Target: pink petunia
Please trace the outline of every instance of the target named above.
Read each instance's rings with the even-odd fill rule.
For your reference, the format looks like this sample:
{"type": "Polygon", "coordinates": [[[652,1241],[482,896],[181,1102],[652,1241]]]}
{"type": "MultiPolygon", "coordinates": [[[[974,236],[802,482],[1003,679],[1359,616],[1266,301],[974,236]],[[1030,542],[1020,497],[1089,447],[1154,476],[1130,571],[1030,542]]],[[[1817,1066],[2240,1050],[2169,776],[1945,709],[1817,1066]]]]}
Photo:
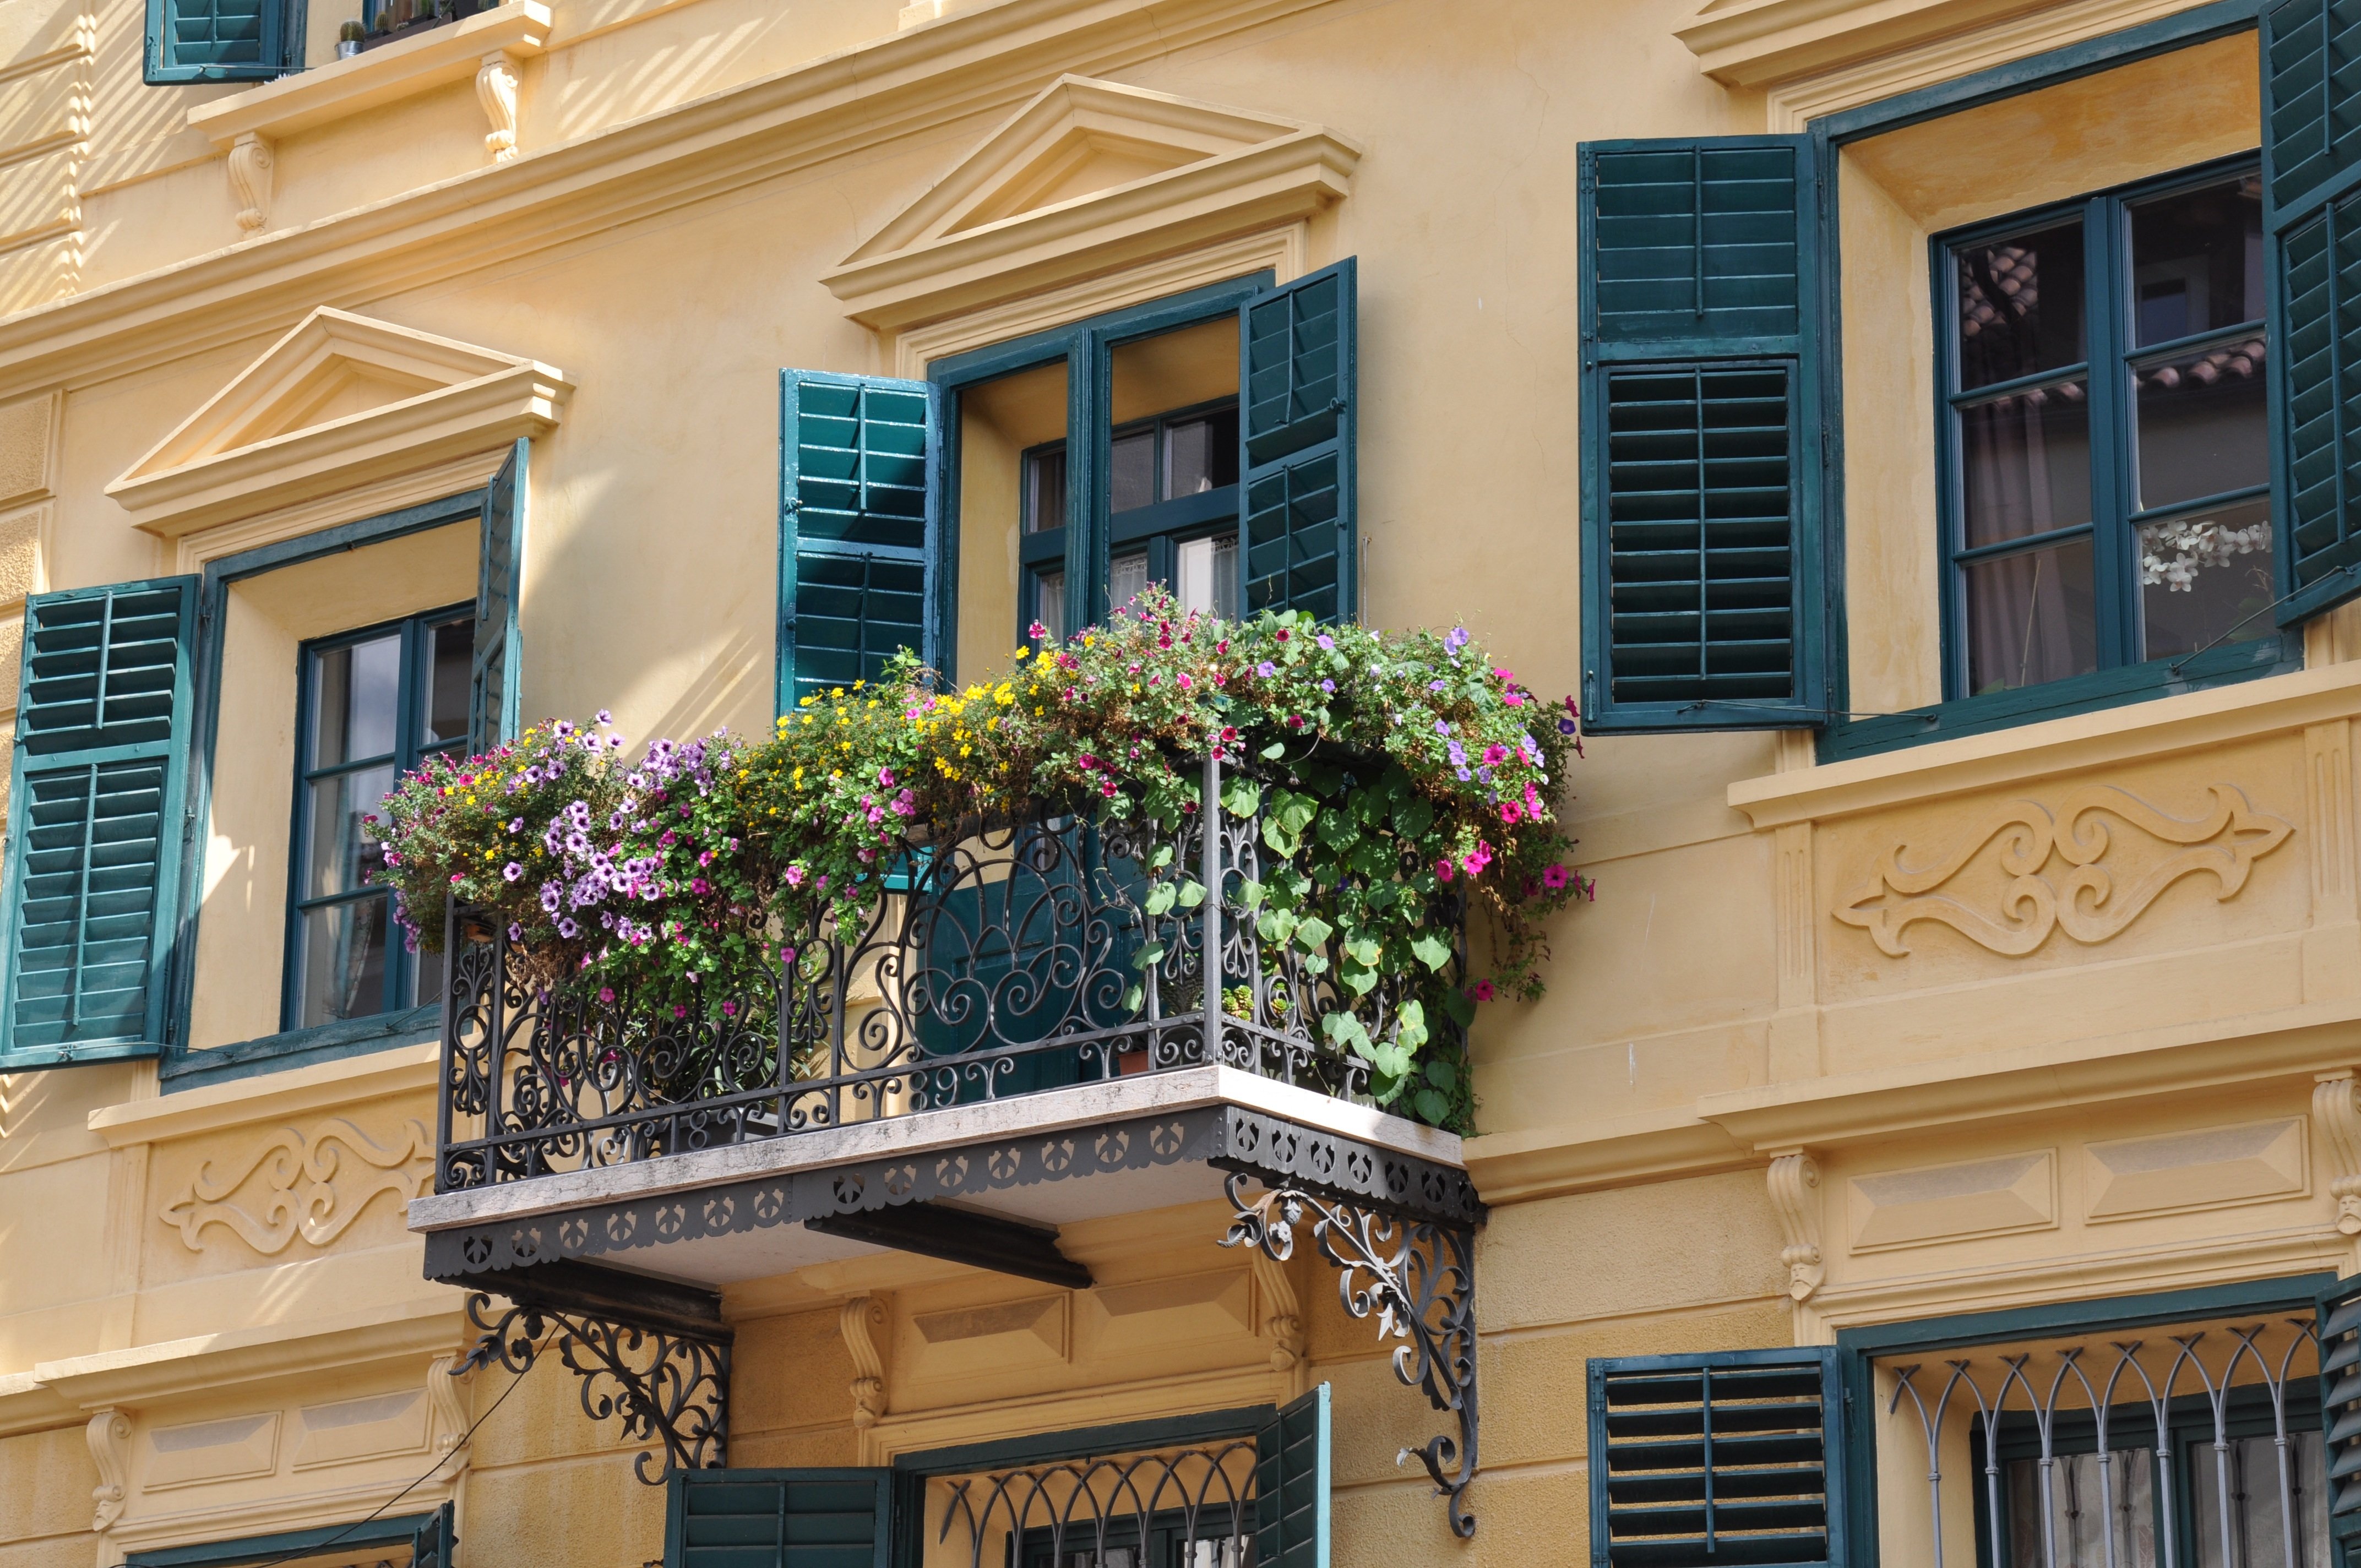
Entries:
{"type": "Polygon", "coordinates": [[[1445,883],[1452,881],[1455,871],[1453,861],[1447,858],[1437,861],[1434,868],[1438,879],[1445,883]]]}
{"type": "Polygon", "coordinates": [[[1543,870],[1542,880],[1543,887],[1553,892],[1563,890],[1568,883],[1570,877],[1569,869],[1561,863],[1554,863],[1543,870]]]}

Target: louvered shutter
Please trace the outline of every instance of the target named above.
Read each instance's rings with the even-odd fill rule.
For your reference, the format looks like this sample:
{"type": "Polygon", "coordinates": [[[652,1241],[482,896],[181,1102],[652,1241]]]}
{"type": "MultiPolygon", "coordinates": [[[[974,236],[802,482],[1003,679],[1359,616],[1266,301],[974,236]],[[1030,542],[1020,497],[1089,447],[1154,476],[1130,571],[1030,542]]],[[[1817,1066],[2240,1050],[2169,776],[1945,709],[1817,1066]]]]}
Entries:
{"type": "Polygon", "coordinates": [[[292,0],[148,0],[144,75],[147,83],[256,81],[274,78],[300,66],[301,31],[292,0]]]}
{"type": "Polygon", "coordinates": [[[0,1071],[156,1054],[161,1047],[181,852],[198,578],[184,576],[36,596],[27,602],[8,823],[5,909],[6,961],[0,1003],[0,1071]]]}
{"type": "Polygon", "coordinates": [[[889,1568],[893,1530],[893,1472],[884,1468],[676,1471],[670,1475],[664,1568],[889,1568]]]}
{"type": "Polygon", "coordinates": [[[2361,0],[2281,0],[2261,11],[2266,225],[2275,261],[2272,391],[2279,532],[2279,624],[2292,624],[2361,593],[2361,356],[2353,340],[2361,322],[2361,0]]]}
{"type": "Polygon", "coordinates": [[[1713,1568],[1719,1564],[1842,1564],[1843,1398],[1834,1350],[1801,1348],[1590,1360],[1588,1364],[1590,1512],[1593,1568],[1713,1568]]]}
{"type": "Polygon", "coordinates": [[[1356,505],[1356,262],[1349,258],[1250,299],[1241,305],[1241,547],[1238,553],[1246,611],[1301,609],[1327,623],[1357,617],[1357,529],[1356,505]]]}
{"type": "Polygon", "coordinates": [[[1331,1387],[1323,1382],[1279,1411],[1257,1434],[1255,1563],[1257,1568],[1328,1568],[1331,1547],[1331,1387]]]}
{"type": "Polygon", "coordinates": [[[2361,1277],[2344,1279],[2319,1295],[2317,1308],[2323,1424],[2327,1459],[2328,1511],[2332,1534],[2345,1550],[2345,1561],[2361,1562],[2361,1277]]]}
{"type": "Polygon", "coordinates": [[[410,1568],[456,1568],[456,1540],[454,1504],[445,1501],[434,1514],[428,1516],[413,1533],[410,1568]]]}
{"type": "Polygon", "coordinates": [[[1817,505],[1822,478],[1815,337],[1820,305],[1816,242],[1817,181],[1807,137],[1765,137],[1587,144],[1580,152],[1584,718],[1593,730],[1795,727],[1822,719],[1817,505]]]}
{"type": "Polygon", "coordinates": [[[515,737],[521,729],[521,576],[525,542],[530,442],[520,438],[488,487],[482,512],[478,593],[474,630],[470,700],[470,750],[480,754],[515,737]]]}
{"type": "Polygon", "coordinates": [[[895,651],[913,647],[930,666],[939,667],[932,596],[940,423],[935,392],[926,382],[788,370],[782,377],[782,498],[777,702],[780,712],[791,711],[806,695],[876,677],[895,651]]]}

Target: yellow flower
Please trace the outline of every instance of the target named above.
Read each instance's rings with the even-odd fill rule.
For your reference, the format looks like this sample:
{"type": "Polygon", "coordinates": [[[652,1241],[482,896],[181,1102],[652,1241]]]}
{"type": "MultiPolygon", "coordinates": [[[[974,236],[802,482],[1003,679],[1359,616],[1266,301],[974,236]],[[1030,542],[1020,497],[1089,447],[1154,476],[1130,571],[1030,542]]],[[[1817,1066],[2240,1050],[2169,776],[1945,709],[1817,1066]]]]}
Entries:
{"type": "Polygon", "coordinates": [[[1030,652],[1029,647],[1021,646],[1014,652],[1013,659],[1021,662],[1028,657],[1030,652]]]}
{"type": "Polygon", "coordinates": [[[840,686],[833,689],[829,695],[833,697],[841,698],[845,694],[844,689],[840,686]]]}
{"type": "Polygon", "coordinates": [[[1083,640],[1083,645],[1087,648],[1093,647],[1095,641],[1094,636],[1086,635],[1083,640]]]}

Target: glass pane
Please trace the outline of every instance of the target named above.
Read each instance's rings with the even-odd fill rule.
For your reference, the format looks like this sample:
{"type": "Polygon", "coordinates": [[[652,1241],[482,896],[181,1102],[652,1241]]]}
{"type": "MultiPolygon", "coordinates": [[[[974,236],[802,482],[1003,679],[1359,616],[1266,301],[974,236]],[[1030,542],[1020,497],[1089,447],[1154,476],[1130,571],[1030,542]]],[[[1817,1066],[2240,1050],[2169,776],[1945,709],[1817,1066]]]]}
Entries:
{"type": "Polygon", "coordinates": [[[1232,535],[1185,541],[1176,550],[1176,597],[1183,611],[1196,611],[1223,619],[1235,619],[1237,596],[1235,536],[1232,535]]]}
{"type": "Polygon", "coordinates": [[[2142,346],[2261,319],[2265,313],[2261,180],[2251,174],[2216,185],[2135,204],[2131,208],[2135,341],[2142,346]]]}
{"type": "MultiPolygon", "coordinates": [[[[2053,1462],[2050,1476],[2049,1528],[2059,1568],[2100,1568],[2111,1563],[2121,1568],[2154,1568],[2159,1562],[2154,1508],[2155,1464],[2153,1449],[2135,1449],[2112,1452],[2103,1469],[2095,1453],[2061,1456],[2053,1462]]],[[[2046,1563],[2039,1462],[2029,1459],[2008,1462],[2006,1477],[2012,1568],[2037,1568],[2046,1563]]]]}
{"type": "Polygon", "coordinates": [[[2137,409],[2139,504],[2145,510],[2268,482],[2268,444],[2264,339],[2260,335],[2134,368],[2133,374],[2137,409]]]}
{"type": "Polygon", "coordinates": [[[1148,505],[1159,499],[1156,493],[1156,435],[1153,428],[1115,436],[1111,449],[1110,488],[1110,511],[1117,514],[1148,505]]]}
{"type": "Polygon", "coordinates": [[[2082,225],[2078,219],[2037,232],[1964,247],[1953,252],[1959,274],[1958,328],[1960,387],[1963,390],[2072,365],[2084,359],[2084,274],[2082,225]]]}
{"type": "Polygon", "coordinates": [[[1201,493],[1236,483],[1240,444],[1235,407],[1170,424],[1166,431],[1166,467],[1164,494],[1166,499],[1201,493]]]}
{"type": "Polygon", "coordinates": [[[1063,527],[1067,520],[1066,481],[1068,455],[1063,444],[1029,454],[1027,458],[1025,515],[1027,532],[1063,527]]]}
{"type": "Polygon", "coordinates": [[[2224,1465],[2219,1465],[2210,1438],[2187,1449],[2191,1474],[2187,1478],[2195,1517],[2195,1559],[2200,1568],[2272,1568],[2292,1562],[2299,1568],[2330,1568],[2323,1442],[2319,1431],[2290,1433],[2289,1475],[2282,1488],[2276,1443],[2268,1434],[2231,1440],[2224,1465]],[[2225,1561],[2224,1542],[2225,1510],[2229,1550],[2225,1561]]]}
{"type": "MultiPolygon", "coordinates": [[[[445,978],[445,954],[419,951],[412,955],[409,1005],[418,1005],[441,1002],[445,978]]],[[[404,936],[397,926],[393,940],[405,940],[404,936]]]]}
{"type": "Polygon", "coordinates": [[[2152,659],[2194,652],[2222,639],[2251,639],[2271,630],[2272,621],[2261,612],[2274,600],[2270,515],[2267,499],[2147,526],[2139,530],[2142,658],[2152,659]]]}
{"type": "Polygon", "coordinates": [[[1065,573],[1060,569],[1035,573],[1032,618],[1045,628],[1049,641],[1061,641],[1064,635],[1065,573]]]}
{"type": "Polygon", "coordinates": [[[368,1016],[384,1011],[389,896],[373,896],[305,912],[302,933],[300,1026],[311,1026],[347,1018],[368,1016]]]}
{"type": "Polygon", "coordinates": [[[313,697],[315,729],[313,768],[393,753],[398,729],[397,709],[400,679],[401,639],[398,633],[316,654],[314,659],[313,697]]]}
{"type": "Polygon", "coordinates": [[[427,629],[429,672],[427,681],[427,711],[423,714],[419,743],[425,748],[467,738],[469,727],[474,623],[470,616],[427,629]]]}
{"type": "Polygon", "coordinates": [[[1971,548],[2089,522],[2092,517],[2088,400],[2084,383],[2070,382],[1997,398],[1960,410],[1961,477],[1966,544],[1971,548]]]}
{"type": "Polygon", "coordinates": [[[2092,543],[2087,539],[1971,564],[1964,567],[1970,692],[1974,695],[2031,685],[2091,672],[2097,667],[2092,543]]]}
{"type": "Polygon", "coordinates": [[[385,765],[316,780],[310,784],[309,825],[303,898],[309,899],[359,889],[384,862],[380,826],[364,821],[364,816],[381,815],[381,802],[393,786],[394,769],[385,765]]]}
{"type": "Polygon", "coordinates": [[[1108,602],[1111,609],[1126,608],[1148,584],[1147,555],[1142,550],[1113,557],[1110,564],[1108,602]]]}

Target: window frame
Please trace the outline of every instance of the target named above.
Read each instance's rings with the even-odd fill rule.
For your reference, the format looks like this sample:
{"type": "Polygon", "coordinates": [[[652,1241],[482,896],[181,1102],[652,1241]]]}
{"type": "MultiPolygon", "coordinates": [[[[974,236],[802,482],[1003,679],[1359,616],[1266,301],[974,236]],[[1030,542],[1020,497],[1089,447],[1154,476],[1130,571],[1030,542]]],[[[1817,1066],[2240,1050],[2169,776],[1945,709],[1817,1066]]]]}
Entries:
{"type": "Polygon", "coordinates": [[[308,6],[298,0],[264,0],[260,11],[262,60],[249,65],[183,65],[167,58],[170,53],[165,29],[175,0],[145,0],[141,80],[145,85],[266,82],[303,70],[307,43],[308,6]]]}
{"type": "MultiPolygon", "coordinates": [[[[454,739],[429,745],[420,743],[423,701],[431,701],[432,630],[464,620],[473,630],[478,607],[472,600],[380,621],[372,625],[305,641],[299,646],[294,771],[291,818],[285,946],[283,949],[281,1028],[288,1032],[315,1026],[302,1023],[304,918],[311,910],[377,897],[388,905],[387,992],[395,998],[409,994],[417,979],[418,955],[391,940],[390,888],[362,889],[309,897],[303,892],[311,869],[307,817],[311,785],[327,777],[361,772],[390,761],[398,779],[431,755],[468,755],[471,736],[465,730],[454,739]],[[390,633],[400,638],[394,749],[391,753],[321,767],[313,766],[317,720],[313,675],[319,660],[328,653],[383,639],[390,633]]],[[[328,1023],[352,1025],[426,1005],[423,1001],[407,1008],[396,1005],[328,1023]]]]}
{"type": "Polygon", "coordinates": [[[2128,381],[2133,366],[2260,331],[2273,354],[2274,312],[2267,302],[2264,317],[2142,347],[2134,344],[2130,208],[2137,203],[2261,173],[2259,148],[1936,234],[1929,237],[1930,297],[1935,319],[1934,392],[1938,525],[1943,576],[1939,599],[1944,704],[1981,702],[2098,680],[2125,672],[2146,672],[2167,686],[2213,655],[2246,643],[2276,641],[2279,627],[2260,611],[2261,632],[2189,653],[2141,659],[2136,535],[2143,526],[2260,498],[2271,501],[2275,554],[2279,523],[2273,461],[2267,461],[2264,479],[2194,500],[2136,509],[2136,393],[2128,381]],[[2092,455],[2090,522],[1976,547],[1966,543],[1961,410],[2012,389],[2059,384],[2079,378],[2085,384],[2092,455]],[[1956,337],[1960,296],[1955,253],[1963,247],[2070,221],[2082,230],[2084,357],[2076,364],[1961,390],[1956,337]],[[1980,695],[1969,689],[1965,567],[2072,541],[2078,536],[2092,542],[2097,668],[2079,675],[1980,695]]]}

